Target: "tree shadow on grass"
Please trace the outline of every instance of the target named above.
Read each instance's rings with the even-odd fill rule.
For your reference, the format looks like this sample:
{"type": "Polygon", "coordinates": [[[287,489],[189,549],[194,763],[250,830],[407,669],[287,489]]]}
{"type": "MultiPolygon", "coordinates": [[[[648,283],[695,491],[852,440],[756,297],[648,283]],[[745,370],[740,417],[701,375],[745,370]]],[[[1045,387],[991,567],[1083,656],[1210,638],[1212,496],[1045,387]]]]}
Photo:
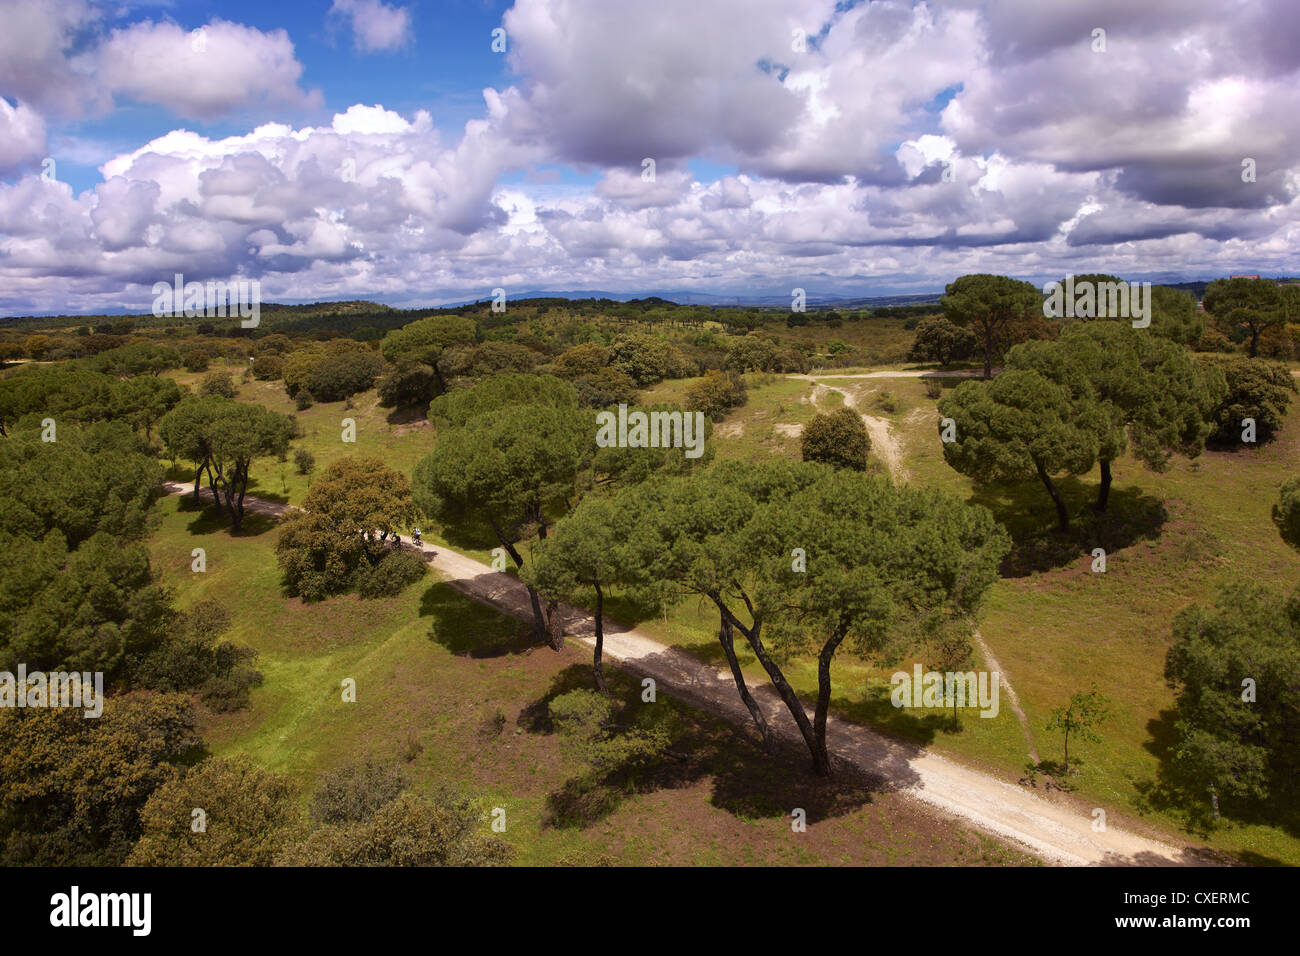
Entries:
{"type": "MultiPolygon", "coordinates": [[[[942,733],[951,733],[955,730],[951,709],[935,709],[919,714],[917,708],[895,707],[891,701],[891,686],[874,682],[869,683],[866,692],[861,699],[833,698],[831,712],[854,723],[869,726],[886,734],[920,746],[928,746],[942,733]]],[[[962,726],[958,720],[956,727],[959,731],[962,726]]]]}
{"type": "MultiPolygon", "coordinates": [[[[1147,723],[1148,738],[1142,746],[1159,760],[1156,777],[1136,782],[1135,786],[1139,794],[1140,807],[1174,815],[1189,832],[1203,838],[1224,825],[1254,825],[1278,828],[1291,837],[1300,837],[1300,807],[1284,795],[1263,801],[1240,801],[1223,798],[1220,802],[1220,821],[1214,821],[1212,803],[1207,789],[1199,789],[1181,777],[1173,760],[1178,744],[1177,711],[1165,708],[1147,723]]],[[[1237,858],[1253,865],[1287,865],[1285,861],[1253,851],[1237,851],[1237,858]]]]}
{"type": "MultiPolygon", "coordinates": [[[[641,707],[666,708],[672,738],[666,749],[646,763],[617,766],[602,776],[583,772],[569,779],[548,797],[545,826],[562,829],[585,829],[608,817],[627,800],[639,794],[688,787],[708,778],[712,783],[711,804],[743,820],[789,818],[796,807],[804,810],[808,824],[844,814],[871,802],[882,787],[850,764],[836,760],[836,775],[829,780],[813,776],[806,748],[782,740],[773,755],[764,755],[752,735],[710,714],[662,696],[652,705],[641,702],[642,685],[635,677],[607,668],[606,678],[617,705],[613,723],[623,730],[636,722],[641,707]]],[[[548,692],[521,712],[517,725],[529,733],[555,734],[549,713],[550,702],[564,693],[592,687],[591,669],[584,665],[572,665],[556,676],[548,692]]]]}
{"type": "Polygon", "coordinates": [[[430,585],[421,598],[419,616],[431,618],[429,639],[440,644],[455,655],[476,658],[491,658],[521,653],[538,645],[529,625],[476,602],[469,601],[446,581],[430,585]]]}
{"type": "Polygon", "coordinates": [[[191,494],[182,497],[178,507],[178,512],[192,515],[192,519],[186,526],[186,530],[192,535],[206,535],[225,532],[234,537],[257,537],[273,529],[277,523],[274,518],[257,512],[246,510],[242,526],[238,532],[232,531],[230,515],[225,510],[219,511],[211,503],[210,497],[206,502],[195,502],[191,494]]]}
{"type": "Polygon", "coordinates": [[[390,425],[402,425],[427,422],[427,413],[428,403],[420,404],[405,405],[392,408],[386,414],[386,422],[390,425]]]}
{"type": "Polygon", "coordinates": [[[992,483],[976,487],[967,503],[987,507],[998,522],[1005,526],[1011,538],[1011,548],[1000,569],[1003,576],[1013,578],[1061,568],[1077,562],[1097,548],[1104,549],[1108,557],[1139,542],[1157,540],[1170,516],[1162,501],[1137,489],[1111,487],[1107,512],[1094,512],[1092,505],[1096,492],[1095,486],[1072,477],[1054,481],[1070,510],[1071,527],[1063,533],[1057,526],[1055,508],[1040,482],[992,483]]]}

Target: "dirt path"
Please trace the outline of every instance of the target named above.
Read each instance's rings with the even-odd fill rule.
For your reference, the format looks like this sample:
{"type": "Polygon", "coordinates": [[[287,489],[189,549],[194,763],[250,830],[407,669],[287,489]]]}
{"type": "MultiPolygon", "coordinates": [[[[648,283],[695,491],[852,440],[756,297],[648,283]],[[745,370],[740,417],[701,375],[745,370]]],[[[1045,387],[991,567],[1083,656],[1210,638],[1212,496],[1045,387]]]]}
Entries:
{"type": "MultiPolygon", "coordinates": [[[[886,419],[863,413],[857,409],[858,397],[854,392],[821,382],[811,375],[794,374],[789,377],[810,381],[814,385],[812,400],[815,407],[827,392],[835,392],[841,395],[846,407],[858,412],[869,434],[872,450],[885,462],[894,481],[906,481],[911,477],[904,464],[900,445],[892,432],[892,424],[886,419]]],[[[874,377],[870,375],[851,376],[857,378],[874,377]]]]}
{"type": "MultiPolygon", "coordinates": [[[[1207,861],[1191,850],[1112,826],[1094,833],[1091,807],[1068,796],[1042,796],[987,773],[832,716],[828,724],[828,745],[835,755],[907,795],[975,827],[1026,847],[1048,862],[1070,865],[1198,865],[1207,861]]],[[[653,678],[662,689],[692,704],[748,728],[752,720],[738,698],[731,675],[644,634],[606,622],[605,653],[612,662],[637,676],[653,678]]],[[[511,616],[529,621],[532,613],[527,591],[517,578],[447,548],[425,544],[420,547],[452,589],[511,616]]],[[[792,719],[769,684],[750,686],[776,734],[803,746],[792,719]]],[[[564,632],[592,646],[593,619],[583,611],[563,608],[564,632]]],[[[281,516],[294,507],[251,497],[246,498],[246,510],[281,516]]],[[[192,483],[166,482],[172,494],[192,492],[192,483]]]]}

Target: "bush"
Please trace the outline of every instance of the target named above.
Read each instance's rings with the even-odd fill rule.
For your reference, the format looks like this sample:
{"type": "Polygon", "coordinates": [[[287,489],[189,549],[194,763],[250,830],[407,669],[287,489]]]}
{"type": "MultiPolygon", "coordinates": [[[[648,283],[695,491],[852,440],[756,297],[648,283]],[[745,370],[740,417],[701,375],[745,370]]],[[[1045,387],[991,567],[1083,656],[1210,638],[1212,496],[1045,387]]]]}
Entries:
{"type": "Polygon", "coordinates": [[[1273,506],[1273,519],[1284,541],[1300,550],[1300,476],[1289,480],[1282,486],[1278,503],[1273,506]]]}
{"type": "Polygon", "coordinates": [[[411,584],[419,580],[427,571],[427,565],[419,554],[402,550],[396,550],[384,556],[375,566],[361,564],[357,573],[357,590],[362,598],[394,597],[411,584]]]}
{"type": "Polygon", "coordinates": [[[747,400],[747,389],[741,376],[711,370],[700,380],[691,385],[686,394],[685,403],[687,410],[702,412],[713,421],[719,421],[728,409],[744,405],[747,400]]]}
{"type": "Polygon", "coordinates": [[[928,378],[924,380],[924,385],[927,397],[933,399],[937,399],[941,397],[943,390],[943,386],[942,381],[936,378],[928,378]]]}
{"type": "Polygon", "coordinates": [[[300,389],[295,396],[295,406],[298,411],[303,411],[309,409],[314,405],[315,401],[314,397],[310,391],[306,389],[300,389]]]}
{"type": "Polygon", "coordinates": [[[401,771],[368,758],[363,762],[351,764],[321,774],[311,800],[309,812],[312,821],[325,824],[342,824],[355,823],[371,818],[379,809],[395,800],[407,786],[408,780],[401,771]]]}
{"type": "Polygon", "coordinates": [[[216,396],[228,398],[234,398],[236,393],[235,385],[229,373],[217,371],[206,374],[200,382],[199,393],[200,397],[216,396]]]}
{"type": "Polygon", "coordinates": [[[859,471],[865,471],[870,447],[870,438],[861,417],[851,409],[841,408],[829,413],[817,414],[804,430],[801,439],[801,454],[804,461],[822,462],[837,468],[848,468],[859,471]]]}
{"type": "Polygon", "coordinates": [[[426,407],[437,392],[437,379],[432,368],[423,364],[407,362],[400,362],[378,382],[378,391],[381,407],[404,407],[411,406],[426,407]]]}
{"type": "Polygon", "coordinates": [[[1195,346],[1197,351],[1204,352],[1234,352],[1233,343],[1221,331],[1207,326],[1202,332],[1195,346]]]}
{"type": "Polygon", "coordinates": [[[313,454],[309,451],[305,449],[299,449],[295,451],[294,458],[295,465],[298,473],[302,475],[309,475],[315,467],[315,459],[313,454]]]}
{"type": "Polygon", "coordinates": [[[201,348],[192,347],[181,351],[182,364],[187,371],[194,372],[207,371],[210,360],[209,352],[201,348]]]}
{"type": "Polygon", "coordinates": [[[573,383],[577,391],[579,405],[583,407],[604,408],[622,403],[631,404],[635,402],[637,392],[635,384],[625,372],[618,368],[606,367],[574,379],[573,383]]]}
{"type": "Polygon", "coordinates": [[[1206,358],[1201,360],[1205,366],[1222,370],[1227,382],[1227,391],[1224,398],[1209,416],[1209,421],[1218,428],[1210,440],[1221,445],[1240,445],[1243,419],[1254,418],[1257,443],[1270,441],[1281,427],[1291,401],[1291,394],[1297,391],[1295,380],[1286,366],[1256,358],[1237,356],[1206,358]]]}
{"type": "Polygon", "coordinates": [[[921,319],[916,328],[916,336],[908,356],[910,361],[926,363],[933,362],[944,366],[969,358],[975,354],[979,340],[970,329],[959,326],[942,316],[921,319]]]}
{"type": "Polygon", "coordinates": [[[257,356],[252,364],[252,374],[255,379],[266,381],[272,381],[281,379],[285,362],[279,355],[271,352],[257,356]]]}

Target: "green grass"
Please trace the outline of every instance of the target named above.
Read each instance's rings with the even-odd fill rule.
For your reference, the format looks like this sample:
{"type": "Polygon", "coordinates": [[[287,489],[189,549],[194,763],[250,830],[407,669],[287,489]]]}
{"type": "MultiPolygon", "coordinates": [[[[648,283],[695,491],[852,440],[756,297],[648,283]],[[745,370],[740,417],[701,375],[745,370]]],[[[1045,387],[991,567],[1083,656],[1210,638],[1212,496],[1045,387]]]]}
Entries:
{"type": "MultiPolygon", "coordinates": [[[[222,601],[235,622],[229,637],[257,649],[265,680],[245,711],[204,717],[202,731],[214,756],[244,753],[293,780],[305,800],[319,772],[370,755],[403,767],[417,790],[430,794],[445,786],[475,795],[484,808],[505,808],[508,839],[524,865],[558,863],[776,865],[905,861],[948,865],[1034,862],[1018,852],[927,816],[897,795],[876,793],[853,778],[826,785],[811,779],[797,750],[769,762],[727,724],[661,698],[660,704],[679,714],[685,763],[668,760],[649,774],[597,790],[574,823],[554,819],[555,796],[572,792],[582,769],[542,720],[548,698],[589,681],[587,649],[571,646],[560,653],[528,645],[525,626],[458,594],[431,576],[395,598],[367,602],[348,595],[310,606],[280,594],[273,550],[275,531],[267,519],[250,519],[246,532],[234,538],[216,521],[175,496],[160,503],[161,525],[151,540],[153,561],[184,607],[204,597],[222,601]],[[789,807],[809,808],[810,831],[795,838],[789,827],[789,807]],[[189,571],[190,551],[197,544],[209,552],[206,573],[189,571]],[[341,681],[356,681],[356,703],[343,701],[341,681]]],[[[610,671],[615,697],[639,702],[640,683],[610,671]]]]}
{"type": "MultiPolygon", "coordinates": [[[[1079,528],[1071,539],[1054,536],[1052,504],[1037,482],[979,490],[945,464],[936,428],[939,415],[920,378],[841,380],[828,376],[827,383],[861,389],[863,411],[882,416],[866,389],[891,392],[899,404],[891,416],[913,483],[937,486],[991,508],[1018,539],[1017,566],[990,590],[980,630],[1017,691],[1042,758],[1059,761],[1060,739],[1043,729],[1050,711],[1095,681],[1110,698],[1113,717],[1102,729],[1103,744],[1082,744],[1072,785],[1080,795],[1170,829],[1182,823],[1179,814],[1149,805],[1143,792],[1159,771],[1173,697],[1162,676],[1173,616],[1187,604],[1212,602],[1219,586],[1241,576],[1288,591],[1300,580],[1300,557],[1282,543],[1268,515],[1282,481],[1296,473],[1300,454],[1300,413],[1292,415],[1277,442],[1243,453],[1210,452],[1193,462],[1177,459],[1167,473],[1156,475],[1128,458],[1115,463],[1114,522],[1094,522],[1085,511],[1099,481],[1096,473],[1060,483],[1079,528]],[[1088,570],[1092,546],[1106,546],[1109,570],[1102,576],[1088,570]],[[1168,513],[1160,524],[1151,519],[1159,502],[1168,513]]],[[[296,607],[278,596],[268,534],[231,541],[222,533],[207,534],[209,575],[188,574],[191,540],[172,516],[158,540],[160,546],[172,535],[171,551],[158,561],[182,577],[187,601],[215,588],[230,605],[243,640],[263,647],[267,686],[255,694],[253,711],[217,724],[217,746],[246,747],[272,764],[305,777],[371,741],[338,725],[337,683],[346,670],[363,686],[396,672],[395,660],[430,653],[429,624],[410,595],[388,602],[332,601],[319,608],[296,607]]],[[[1004,696],[997,719],[965,712],[957,729],[934,713],[893,709],[883,695],[892,667],[873,666],[842,653],[835,665],[835,712],[1016,778],[1027,763],[1023,733],[1004,696]]],[[[430,429],[390,424],[369,392],[349,412],[336,402],[299,413],[308,435],[296,444],[315,453],[318,469],[346,453],[376,454],[406,473],[433,445],[430,429]],[[357,445],[339,442],[339,420],[346,415],[358,420],[357,445]]],[[[805,424],[814,414],[807,380],[754,378],[748,403],[714,427],[717,457],[750,460],[798,456],[798,439],[774,426],[805,424]]],[[[1252,860],[1300,863],[1300,840],[1277,827],[1229,823],[1196,839],[1252,860]]],[[[720,664],[713,613],[692,601],[641,626],[662,639],[720,664]]],[[[256,494],[300,501],[308,480],[264,461],[255,470],[256,494]]],[[[473,604],[458,598],[462,607],[445,629],[481,633],[489,642],[518,625],[480,621],[473,604]]],[[[292,412],[279,383],[241,385],[240,398],[292,412]]],[[[799,692],[811,695],[816,678],[810,661],[792,661],[786,670],[799,692]]],[[[690,381],[671,381],[643,393],[644,400],[680,402],[690,381]]],[[[392,753],[407,747],[405,732],[368,729],[392,753]]],[[[442,539],[427,528],[425,536],[490,562],[490,550],[442,539]]],[[[422,704],[405,698],[385,705],[397,713],[422,704]]],[[[741,656],[748,673],[762,679],[754,660],[741,656]]]]}

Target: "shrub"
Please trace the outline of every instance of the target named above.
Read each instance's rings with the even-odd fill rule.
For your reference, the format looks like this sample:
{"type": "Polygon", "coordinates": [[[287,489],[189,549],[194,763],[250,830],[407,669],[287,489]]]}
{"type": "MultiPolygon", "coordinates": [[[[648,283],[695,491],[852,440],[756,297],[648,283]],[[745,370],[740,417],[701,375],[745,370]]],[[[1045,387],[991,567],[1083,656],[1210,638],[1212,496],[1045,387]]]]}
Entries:
{"type": "Polygon", "coordinates": [[[1300,550],[1300,477],[1294,477],[1282,485],[1279,502],[1272,507],[1273,519],[1284,541],[1300,550]]]}
{"type": "Polygon", "coordinates": [[[936,378],[928,378],[924,380],[924,385],[927,397],[934,399],[941,397],[943,390],[943,386],[942,381],[936,378]]]}
{"type": "Polygon", "coordinates": [[[200,382],[199,393],[200,397],[215,396],[234,398],[236,393],[235,385],[229,373],[218,371],[206,374],[200,382]]]}
{"type": "Polygon", "coordinates": [[[743,405],[747,400],[747,390],[741,376],[711,370],[703,378],[691,385],[686,394],[685,403],[687,409],[691,411],[701,411],[713,421],[719,421],[728,409],[743,405]]]}
{"type": "Polygon", "coordinates": [[[300,389],[295,396],[295,406],[298,411],[303,411],[309,409],[314,405],[315,401],[314,397],[310,391],[306,389],[300,389]]]}
{"type": "Polygon", "coordinates": [[[1233,343],[1220,330],[1210,327],[1206,327],[1201,334],[1196,344],[1196,350],[1202,352],[1230,352],[1234,351],[1233,343]]]}
{"type": "Polygon", "coordinates": [[[252,364],[252,372],[255,379],[267,381],[272,381],[281,379],[285,361],[277,354],[273,352],[268,352],[257,356],[252,364]]]}
{"type": "Polygon", "coordinates": [[[1201,360],[1204,365],[1220,369],[1226,377],[1227,391],[1224,398],[1209,416],[1209,421],[1218,427],[1211,440],[1222,445],[1236,445],[1240,443],[1243,418],[1254,418],[1257,442],[1270,441],[1281,427],[1291,401],[1291,394],[1297,391],[1295,380],[1286,366],[1256,358],[1236,356],[1207,358],[1201,360]]]}
{"type": "Polygon", "coordinates": [[[804,461],[822,462],[838,468],[848,468],[860,471],[866,470],[870,443],[869,435],[860,416],[849,408],[841,408],[832,412],[818,415],[805,427],[801,439],[801,454],[804,461]]]}
{"type": "Polygon", "coordinates": [[[194,372],[207,371],[210,360],[209,354],[204,348],[192,347],[181,351],[182,364],[187,371],[194,372]]]}
{"type": "Polygon", "coordinates": [[[295,450],[294,459],[295,465],[299,474],[304,475],[308,475],[313,471],[315,464],[315,459],[313,454],[306,449],[300,449],[295,450]]]}
{"type": "Polygon", "coordinates": [[[401,771],[368,758],[362,762],[347,765],[321,774],[311,800],[309,812],[313,821],[325,824],[347,824],[369,819],[382,807],[395,800],[408,785],[408,779],[401,771]]]}
{"type": "Polygon", "coordinates": [[[362,598],[394,597],[411,584],[419,580],[427,571],[427,565],[419,554],[402,550],[396,550],[386,555],[374,566],[360,565],[357,575],[357,590],[362,598]]]}

